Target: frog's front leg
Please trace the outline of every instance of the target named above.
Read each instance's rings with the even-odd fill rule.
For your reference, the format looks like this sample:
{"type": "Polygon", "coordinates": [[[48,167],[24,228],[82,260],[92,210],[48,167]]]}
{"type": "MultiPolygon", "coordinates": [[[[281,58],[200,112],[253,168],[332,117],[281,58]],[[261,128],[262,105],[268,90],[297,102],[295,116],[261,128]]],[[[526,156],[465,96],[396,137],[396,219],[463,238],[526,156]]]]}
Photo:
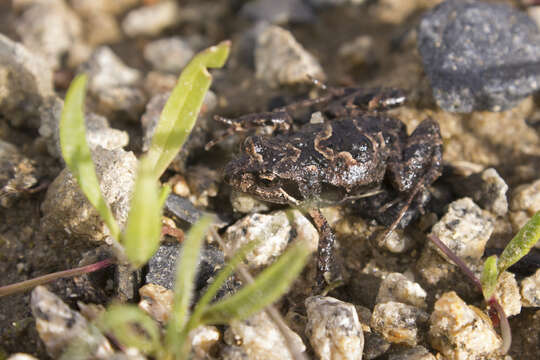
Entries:
{"type": "Polygon", "coordinates": [[[420,187],[429,185],[441,175],[442,167],[442,140],[438,123],[434,119],[428,118],[421,122],[411,135],[408,137],[404,148],[400,149],[400,144],[395,144],[396,148],[388,160],[387,167],[387,173],[393,187],[401,193],[406,193],[417,192],[416,187],[420,187]]]}

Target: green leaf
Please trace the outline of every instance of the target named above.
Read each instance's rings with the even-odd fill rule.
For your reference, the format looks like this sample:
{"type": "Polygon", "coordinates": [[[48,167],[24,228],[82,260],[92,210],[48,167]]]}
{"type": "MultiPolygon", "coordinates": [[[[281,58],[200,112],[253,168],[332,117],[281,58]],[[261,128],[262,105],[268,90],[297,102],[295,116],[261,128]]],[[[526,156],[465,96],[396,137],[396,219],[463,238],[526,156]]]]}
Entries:
{"type": "Polygon", "coordinates": [[[148,155],[154,165],[154,173],[156,178],[160,177],[177,154],[193,128],[203,102],[204,97],[211,84],[211,77],[206,68],[218,68],[223,66],[228,56],[230,48],[230,41],[225,41],[215,46],[211,47],[196,55],[181,73],[176,86],[173,90],[162,112],[152,140],[152,144],[149,150],[148,155]]]}
{"type": "Polygon", "coordinates": [[[486,301],[489,301],[495,291],[497,284],[498,273],[497,266],[497,257],[498,256],[494,255],[487,258],[484,264],[483,271],[481,275],[482,292],[486,301]]]}
{"type": "Polygon", "coordinates": [[[187,326],[187,330],[189,331],[200,325],[200,319],[207,306],[217,293],[227,279],[235,270],[241,262],[245,259],[246,255],[252,251],[259,243],[259,241],[251,241],[237,251],[232,258],[218,274],[212,283],[208,288],[205,293],[197,303],[187,326]]]}
{"type": "Polygon", "coordinates": [[[163,202],[161,196],[158,184],[152,172],[153,166],[145,156],[140,161],[130,208],[125,230],[122,236],[122,241],[127,258],[132,265],[137,268],[145,264],[148,260],[155,252],[159,246],[161,229],[161,207],[163,202]]]}
{"type": "Polygon", "coordinates": [[[498,261],[498,271],[500,275],[503,272],[527,254],[540,238],[540,211],[533,215],[533,217],[522,227],[518,233],[508,244],[505,248],[498,261]]]}
{"type": "Polygon", "coordinates": [[[200,250],[206,233],[213,220],[210,216],[202,216],[191,228],[184,241],[181,254],[177,261],[177,266],[173,305],[170,318],[167,329],[167,347],[170,353],[177,357],[179,357],[186,353],[186,349],[184,347],[187,335],[185,326],[187,322],[189,314],[189,308],[193,294],[194,283],[198,265],[200,250]]]}
{"type": "Polygon", "coordinates": [[[77,181],[81,189],[89,201],[97,210],[109,229],[111,235],[117,242],[119,239],[119,227],[114,218],[108,204],[102,196],[98,180],[91,157],[91,153],[86,140],[85,123],[83,109],[85,94],[86,75],[78,75],[72,82],[68,90],[65,100],[60,122],[60,141],[62,154],[67,166],[71,173],[77,181]]]}
{"type": "Polygon", "coordinates": [[[207,324],[226,324],[235,319],[244,319],[260,311],[274,302],[286,292],[303,268],[311,252],[304,243],[298,242],[290,247],[276,262],[266,269],[255,279],[253,283],[247,285],[235,294],[207,308],[202,315],[201,322],[207,324]]]}
{"type": "Polygon", "coordinates": [[[105,333],[112,333],[117,340],[124,346],[137,348],[144,354],[155,354],[159,356],[161,347],[159,339],[160,334],[157,324],[143,311],[134,305],[111,305],[104,314],[99,317],[96,324],[101,331],[105,333]]]}

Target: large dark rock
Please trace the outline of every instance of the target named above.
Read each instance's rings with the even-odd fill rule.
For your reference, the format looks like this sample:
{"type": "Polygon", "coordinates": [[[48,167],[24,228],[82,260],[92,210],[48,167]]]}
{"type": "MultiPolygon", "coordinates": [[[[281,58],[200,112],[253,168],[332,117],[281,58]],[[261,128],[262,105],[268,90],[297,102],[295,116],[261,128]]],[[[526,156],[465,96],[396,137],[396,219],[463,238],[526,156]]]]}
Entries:
{"type": "Polygon", "coordinates": [[[430,79],[434,96],[439,106],[448,111],[459,112],[471,112],[475,110],[501,111],[513,107],[521,100],[540,88],[540,32],[533,20],[523,13],[503,4],[492,4],[471,0],[447,0],[425,15],[420,24],[418,34],[418,45],[427,75],[430,79]]]}

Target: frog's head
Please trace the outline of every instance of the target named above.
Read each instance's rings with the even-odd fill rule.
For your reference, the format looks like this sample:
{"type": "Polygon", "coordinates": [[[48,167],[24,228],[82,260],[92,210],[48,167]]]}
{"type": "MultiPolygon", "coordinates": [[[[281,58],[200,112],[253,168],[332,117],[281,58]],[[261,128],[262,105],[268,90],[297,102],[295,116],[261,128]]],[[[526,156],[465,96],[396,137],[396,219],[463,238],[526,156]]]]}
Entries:
{"type": "Polygon", "coordinates": [[[284,183],[288,181],[279,175],[283,174],[286,177],[281,165],[283,157],[283,148],[276,149],[273,144],[269,144],[269,139],[264,137],[254,136],[246,138],[242,146],[240,156],[228,163],[224,171],[224,181],[230,185],[236,190],[251,194],[263,200],[276,203],[296,203],[296,199],[291,197],[283,188],[284,183]]]}

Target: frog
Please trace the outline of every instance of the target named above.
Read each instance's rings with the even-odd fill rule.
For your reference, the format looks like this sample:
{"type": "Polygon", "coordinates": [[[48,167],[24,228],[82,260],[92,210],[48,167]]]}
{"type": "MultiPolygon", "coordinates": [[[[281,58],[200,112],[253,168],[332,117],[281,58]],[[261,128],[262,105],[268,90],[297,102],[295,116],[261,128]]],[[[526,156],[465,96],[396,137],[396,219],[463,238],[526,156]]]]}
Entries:
{"type": "MultiPolygon", "coordinates": [[[[442,167],[442,140],[438,123],[431,118],[425,118],[409,136],[406,127],[402,121],[381,111],[402,102],[395,99],[400,92],[392,90],[365,91],[361,94],[359,88],[351,92],[356,102],[344,102],[344,98],[350,98],[346,91],[325,100],[323,122],[305,124],[296,130],[290,123],[293,118],[285,108],[266,113],[251,114],[236,121],[244,124],[247,120],[259,124],[267,122],[278,124],[281,130],[276,134],[247,136],[240,147],[239,155],[227,164],[224,170],[224,180],[235,189],[272,203],[298,205],[307,202],[323,205],[340,203],[384,192],[392,191],[402,197],[414,191],[417,186],[427,186],[440,176],[442,167]],[[363,99],[364,106],[358,104],[358,98],[363,99]],[[377,102],[372,104],[378,95],[377,102]]],[[[320,105],[323,101],[317,99],[301,103],[320,105]]]]}
{"type": "Polygon", "coordinates": [[[224,181],[234,189],[268,202],[306,208],[322,238],[319,243],[317,286],[329,281],[335,244],[335,237],[328,224],[318,209],[324,206],[349,202],[360,202],[365,205],[360,208],[369,209],[373,218],[389,218],[382,215],[388,212],[393,219],[386,232],[385,237],[399,225],[406,226],[400,223],[413,203],[421,210],[423,202],[422,192],[442,174],[442,139],[438,123],[429,117],[420,122],[409,136],[405,123],[388,114],[387,110],[403,104],[406,98],[402,89],[384,89],[342,88],[330,90],[326,95],[313,99],[303,100],[268,112],[249,114],[235,119],[215,118],[230,127],[226,133],[239,132],[248,132],[252,129],[263,126],[271,130],[263,135],[247,134],[240,147],[239,154],[224,167],[224,181]],[[314,109],[311,122],[295,127],[295,111],[304,108],[314,109]],[[396,214],[396,204],[400,207],[396,214]]]}

